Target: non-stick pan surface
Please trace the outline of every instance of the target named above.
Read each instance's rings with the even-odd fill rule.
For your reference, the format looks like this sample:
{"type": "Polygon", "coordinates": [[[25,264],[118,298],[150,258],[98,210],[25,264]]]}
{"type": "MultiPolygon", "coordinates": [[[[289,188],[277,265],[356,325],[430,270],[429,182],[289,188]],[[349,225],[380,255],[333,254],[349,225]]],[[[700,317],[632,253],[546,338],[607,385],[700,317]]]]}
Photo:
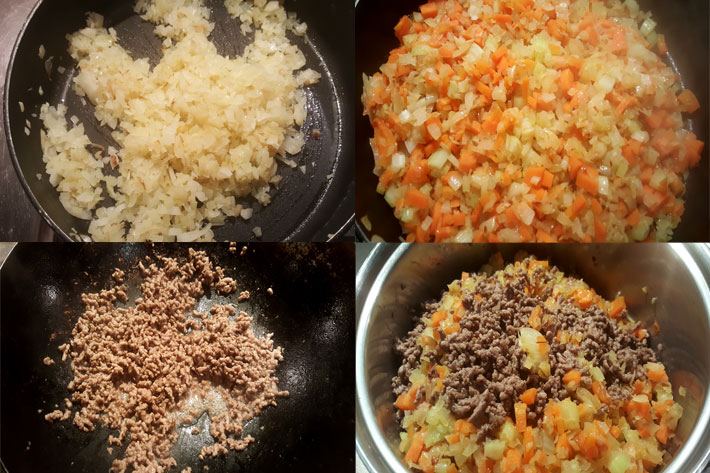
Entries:
{"type": "MultiPolygon", "coordinates": [[[[354,195],[353,170],[353,73],[352,3],[340,0],[285,0],[285,8],[308,24],[307,38],[291,37],[306,55],[307,66],[321,73],[322,78],[318,84],[307,88],[308,117],[303,129],[307,138],[306,146],[295,161],[306,166],[306,174],[280,163],[278,173],[284,177],[277,190],[272,190],[272,204],[263,208],[250,198],[243,201],[255,209],[254,217],[248,221],[229,219],[225,225],[215,230],[216,240],[248,240],[253,238],[252,228],[262,227],[264,241],[324,241],[347,230],[353,218],[354,195]],[[321,130],[319,139],[310,136],[313,129],[321,130]]],[[[39,181],[36,176],[44,173],[39,133],[41,122],[38,118],[40,106],[48,100],[51,104],[66,103],[69,116],[76,115],[84,125],[88,137],[95,143],[106,145],[113,144],[107,128],[99,126],[91,105],[84,106],[71,88],[76,65],[67,52],[68,43],[65,37],[86,25],[86,12],[93,11],[106,16],[105,24],[116,29],[120,42],[134,58],[147,57],[154,66],[161,58],[161,42],[153,32],[154,25],[143,20],[133,12],[134,0],[86,0],[46,1],[40,0],[19,37],[11,59],[7,76],[4,115],[9,147],[16,169],[25,189],[40,213],[62,237],[69,239],[74,229],[80,234],[86,234],[89,222],[71,216],[62,206],[46,175],[39,181]],[[54,57],[52,77],[48,78],[44,61],[50,57],[54,57]],[[31,135],[24,134],[25,119],[31,122],[31,135]],[[46,48],[45,60],[40,60],[38,53],[41,44],[46,48]],[[56,69],[59,65],[66,69],[61,75],[56,69]],[[24,102],[25,112],[21,112],[18,102],[24,102]],[[38,93],[41,86],[44,96],[38,93]]],[[[223,0],[206,0],[215,26],[211,39],[221,54],[232,56],[240,54],[253,37],[241,35],[238,21],[231,18],[226,11],[223,0]]]]}
{"type": "MultiPolygon", "coordinates": [[[[687,0],[676,2],[669,2],[661,0],[641,0],[639,3],[644,10],[653,12],[653,17],[658,23],[657,31],[665,34],[671,55],[669,59],[685,85],[695,93],[701,105],[700,111],[693,114],[688,125],[706,145],[699,166],[691,170],[687,182],[686,209],[682,219],[674,234],[674,241],[707,241],[710,236],[710,186],[708,170],[708,54],[708,0],[687,0]]],[[[355,13],[356,45],[357,97],[362,95],[362,74],[372,75],[387,59],[390,51],[399,45],[392,29],[400,18],[415,11],[425,0],[393,0],[386,2],[374,0],[358,0],[355,13]]],[[[363,106],[358,98],[356,106],[357,115],[356,128],[356,183],[357,189],[356,210],[357,228],[362,237],[369,239],[376,235],[387,241],[398,241],[401,234],[401,227],[392,210],[381,195],[376,192],[377,178],[373,173],[374,161],[369,141],[373,134],[372,128],[367,118],[363,116],[363,106]],[[372,224],[372,230],[367,230],[360,222],[366,214],[372,224]]]]}
{"type": "MultiPolygon", "coordinates": [[[[195,459],[207,439],[182,431],[174,452],[180,470],[188,465],[198,472],[207,464],[210,472],[272,472],[291,471],[326,472],[354,471],[354,409],[354,250],[351,244],[318,245],[310,244],[252,244],[244,257],[227,251],[227,245],[215,244],[190,247],[204,250],[238,282],[238,290],[250,290],[252,298],[236,305],[253,315],[257,334],[272,332],[275,344],[284,348],[284,358],[277,370],[280,387],[291,393],[247,425],[245,433],[254,436],[256,441],[244,451],[200,462],[195,459]],[[270,286],[275,294],[266,294],[270,286]]],[[[129,284],[137,282],[136,264],[147,255],[186,256],[188,246],[33,244],[21,244],[12,251],[0,272],[0,368],[0,457],[9,473],[62,472],[108,473],[112,457],[106,450],[107,429],[85,434],[68,421],[49,423],[43,418],[69,395],[66,386],[71,377],[68,361],[46,367],[41,360],[47,355],[59,360],[57,346],[65,342],[82,309],[80,293],[107,287],[114,267],[126,268],[129,284]]],[[[198,307],[225,300],[221,297],[206,295],[198,307]]]]}

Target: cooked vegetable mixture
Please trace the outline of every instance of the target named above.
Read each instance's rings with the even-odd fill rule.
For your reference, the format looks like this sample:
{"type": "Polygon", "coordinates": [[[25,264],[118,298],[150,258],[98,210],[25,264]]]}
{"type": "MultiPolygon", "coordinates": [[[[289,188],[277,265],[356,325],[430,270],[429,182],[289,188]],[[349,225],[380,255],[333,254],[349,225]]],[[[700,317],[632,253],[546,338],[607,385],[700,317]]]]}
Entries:
{"type": "Polygon", "coordinates": [[[393,209],[409,241],[618,241],[669,240],[683,213],[686,172],[700,161],[704,143],[684,127],[682,113],[692,114],[700,108],[692,91],[683,89],[675,72],[663,61],[668,52],[664,36],[655,32],[656,22],[632,0],[570,0],[448,0],[428,2],[412,15],[403,17],[394,29],[401,46],[391,51],[388,61],[371,77],[364,76],[363,104],[374,129],[372,144],[379,190],[393,209]]]}
{"type": "Polygon", "coordinates": [[[649,332],[658,329],[657,324],[647,330],[630,319],[623,296],[608,302],[581,280],[569,277],[545,261],[529,257],[504,267],[499,254],[478,274],[463,273],[460,279],[451,283],[439,302],[429,303],[417,326],[396,346],[404,360],[393,382],[396,412],[401,423],[400,448],[406,464],[418,471],[441,473],[528,473],[650,472],[666,462],[682,409],[673,399],[672,388],[665,370],[650,347],[649,332]]]}

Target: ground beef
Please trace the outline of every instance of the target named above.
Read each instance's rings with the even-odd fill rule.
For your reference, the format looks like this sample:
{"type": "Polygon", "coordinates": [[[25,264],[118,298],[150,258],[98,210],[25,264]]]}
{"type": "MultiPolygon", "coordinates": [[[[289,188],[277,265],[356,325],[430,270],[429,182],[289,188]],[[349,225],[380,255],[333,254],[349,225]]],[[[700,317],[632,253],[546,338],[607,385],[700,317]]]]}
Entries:
{"type": "Polygon", "coordinates": [[[45,416],[50,421],[72,419],[75,425],[84,431],[92,431],[101,424],[117,432],[109,437],[109,445],[126,447],[112,465],[111,471],[162,471],[176,465],[170,451],[178,435],[177,426],[192,426],[205,411],[209,414],[213,444],[202,449],[200,457],[244,449],[254,439],[242,436],[243,424],[288,392],[278,390],[275,370],[282,357],[282,349],[274,346],[270,334],[258,339],[251,330],[251,317],[229,305],[213,305],[208,313],[194,311],[197,300],[212,288],[225,294],[236,291],[236,281],[225,277],[221,267],[215,267],[205,253],[189,249],[188,259],[161,258],[155,263],[139,263],[139,269],[144,281],[140,286],[142,295],[126,307],[117,307],[116,302],[127,302],[124,272],[117,269],[112,276],[116,284],[112,288],[82,295],[85,310],[74,327],[71,341],[61,346],[63,359],[70,358],[74,377],[68,386],[73,403],[67,400],[65,412],[57,410],[45,416]]]}
{"type": "MultiPolygon", "coordinates": [[[[537,266],[531,272],[524,269],[509,273],[501,280],[498,273],[484,278],[477,284],[475,293],[464,296],[464,309],[459,331],[448,336],[440,330],[441,341],[435,352],[427,354],[432,364],[445,365],[450,370],[444,381],[444,400],[455,418],[466,419],[477,426],[479,439],[494,437],[507,417],[514,418],[514,404],[525,389],[538,388],[536,402],[528,408],[528,423],[535,426],[543,417],[543,408],[548,401],[564,399],[570,395],[561,380],[570,369],[578,369],[582,374],[581,386],[591,389],[591,376],[576,358],[580,355],[600,368],[605,376],[609,396],[618,400],[630,396],[633,381],[644,376],[643,364],[657,360],[654,351],[649,348],[647,337],[639,341],[628,327],[624,327],[595,305],[582,309],[571,301],[564,301],[554,310],[545,309],[544,303],[552,294],[554,278],[559,274],[557,269],[537,266]],[[541,332],[550,345],[549,361],[552,374],[545,379],[523,367],[524,355],[517,340],[520,328],[528,326],[529,317],[535,307],[543,307],[541,332]],[[579,345],[558,342],[555,337],[559,330],[583,333],[583,339],[579,345]],[[616,353],[618,361],[613,363],[611,352],[616,353]]],[[[416,341],[425,327],[424,319],[438,309],[438,303],[429,302],[417,326],[395,347],[403,362],[392,382],[395,396],[405,392],[410,385],[409,375],[420,363],[422,348],[416,341]]]]}

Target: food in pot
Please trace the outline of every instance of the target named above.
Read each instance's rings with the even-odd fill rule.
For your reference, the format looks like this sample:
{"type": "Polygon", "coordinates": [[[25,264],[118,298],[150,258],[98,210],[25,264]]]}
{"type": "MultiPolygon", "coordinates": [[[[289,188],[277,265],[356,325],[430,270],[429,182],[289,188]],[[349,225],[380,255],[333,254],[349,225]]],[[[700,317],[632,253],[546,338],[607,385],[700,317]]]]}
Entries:
{"type": "Polygon", "coordinates": [[[176,465],[170,449],[178,438],[178,427],[187,426],[188,435],[201,435],[201,427],[206,426],[212,439],[200,452],[200,457],[221,455],[231,450],[243,450],[253,441],[252,436],[243,436],[244,425],[289,392],[278,389],[275,371],[282,357],[282,348],[275,347],[270,334],[258,338],[253,332],[249,315],[230,304],[215,304],[207,311],[195,309],[198,301],[208,290],[225,295],[235,293],[238,283],[225,275],[222,268],[213,264],[205,252],[190,250],[186,261],[163,257],[153,262],[140,263],[138,268],[143,279],[140,285],[140,296],[130,300],[123,270],[115,269],[115,285],[95,293],[81,294],[85,309],[73,328],[71,340],[60,347],[63,360],[69,359],[73,376],[67,387],[71,394],[65,401],[65,406],[46,415],[47,421],[70,420],[81,430],[92,431],[102,426],[114,431],[108,438],[108,454],[117,452],[110,471],[165,471],[176,465]],[[205,412],[210,416],[206,424],[200,420],[205,412]]]}
{"type": "Polygon", "coordinates": [[[652,471],[667,462],[682,409],[675,401],[666,371],[649,339],[649,331],[630,318],[623,295],[609,302],[597,294],[584,281],[567,276],[544,260],[528,257],[504,267],[499,254],[480,274],[465,274],[450,284],[440,300],[429,304],[415,327],[396,347],[404,359],[393,382],[394,404],[401,427],[399,446],[406,464],[417,471],[441,473],[478,472],[622,473],[652,471]]]}
{"type": "Polygon", "coordinates": [[[704,144],[684,126],[684,115],[696,113],[700,103],[664,60],[668,50],[663,35],[657,34],[652,16],[640,10],[635,0],[572,1],[532,0],[447,0],[426,3],[410,16],[403,17],[393,29],[400,43],[377,73],[364,79],[363,105],[375,132],[371,141],[379,190],[391,207],[409,241],[543,241],[669,241],[684,212],[685,174],[699,162],[704,144]]]}
{"type": "Polygon", "coordinates": [[[250,219],[253,211],[239,199],[252,195],[261,205],[269,205],[271,186],[278,185],[277,158],[295,168],[298,164],[288,156],[300,153],[306,141],[300,129],[307,115],[304,87],[319,81],[319,73],[305,68],[306,58],[287,33],[303,36],[307,27],[285,11],[278,2],[226,0],[227,11],[241,22],[241,31],[254,39],[240,55],[222,56],[208,37],[215,26],[210,20],[210,11],[201,0],[139,0],[134,8],[146,20],[156,24],[155,33],[164,40],[161,60],[153,68],[145,58],[134,58],[122,46],[115,30],[104,26],[102,16],[90,14],[87,27],[69,36],[69,52],[78,65],[72,88],[82,99],[87,98],[94,107],[97,121],[109,129],[118,149],[92,146],[81,122],[75,117],[67,117],[67,106],[45,104],[40,112],[44,127],[41,138],[46,170],[64,208],[75,217],[90,221],[88,235],[96,241],[196,241],[213,240],[213,226],[222,225],[227,217],[250,219]]]}

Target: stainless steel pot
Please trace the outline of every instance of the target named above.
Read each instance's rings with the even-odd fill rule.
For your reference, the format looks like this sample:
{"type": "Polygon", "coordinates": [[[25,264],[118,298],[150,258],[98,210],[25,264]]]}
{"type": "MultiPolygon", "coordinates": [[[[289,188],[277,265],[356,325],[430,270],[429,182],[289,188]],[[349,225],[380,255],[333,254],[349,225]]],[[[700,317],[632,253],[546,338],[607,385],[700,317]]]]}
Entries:
{"type": "Polygon", "coordinates": [[[665,363],[676,391],[675,396],[685,409],[677,433],[683,444],[663,473],[693,473],[702,471],[710,458],[710,346],[710,247],[702,244],[569,245],[409,245],[380,244],[365,261],[357,275],[357,306],[358,316],[356,366],[357,407],[356,418],[356,447],[361,460],[371,472],[408,472],[397,451],[398,427],[394,417],[390,384],[399,363],[393,349],[395,341],[413,327],[412,316],[419,313],[422,302],[439,297],[446,284],[460,275],[461,271],[475,271],[499,250],[508,262],[517,251],[523,250],[549,259],[564,271],[581,277],[601,294],[611,299],[621,290],[635,319],[647,322],[657,320],[662,328],[657,340],[665,346],[661,359],[665,363]],[[688,387],[686,397],[678,396],[677,389],[681,382],[688,387]]]}

